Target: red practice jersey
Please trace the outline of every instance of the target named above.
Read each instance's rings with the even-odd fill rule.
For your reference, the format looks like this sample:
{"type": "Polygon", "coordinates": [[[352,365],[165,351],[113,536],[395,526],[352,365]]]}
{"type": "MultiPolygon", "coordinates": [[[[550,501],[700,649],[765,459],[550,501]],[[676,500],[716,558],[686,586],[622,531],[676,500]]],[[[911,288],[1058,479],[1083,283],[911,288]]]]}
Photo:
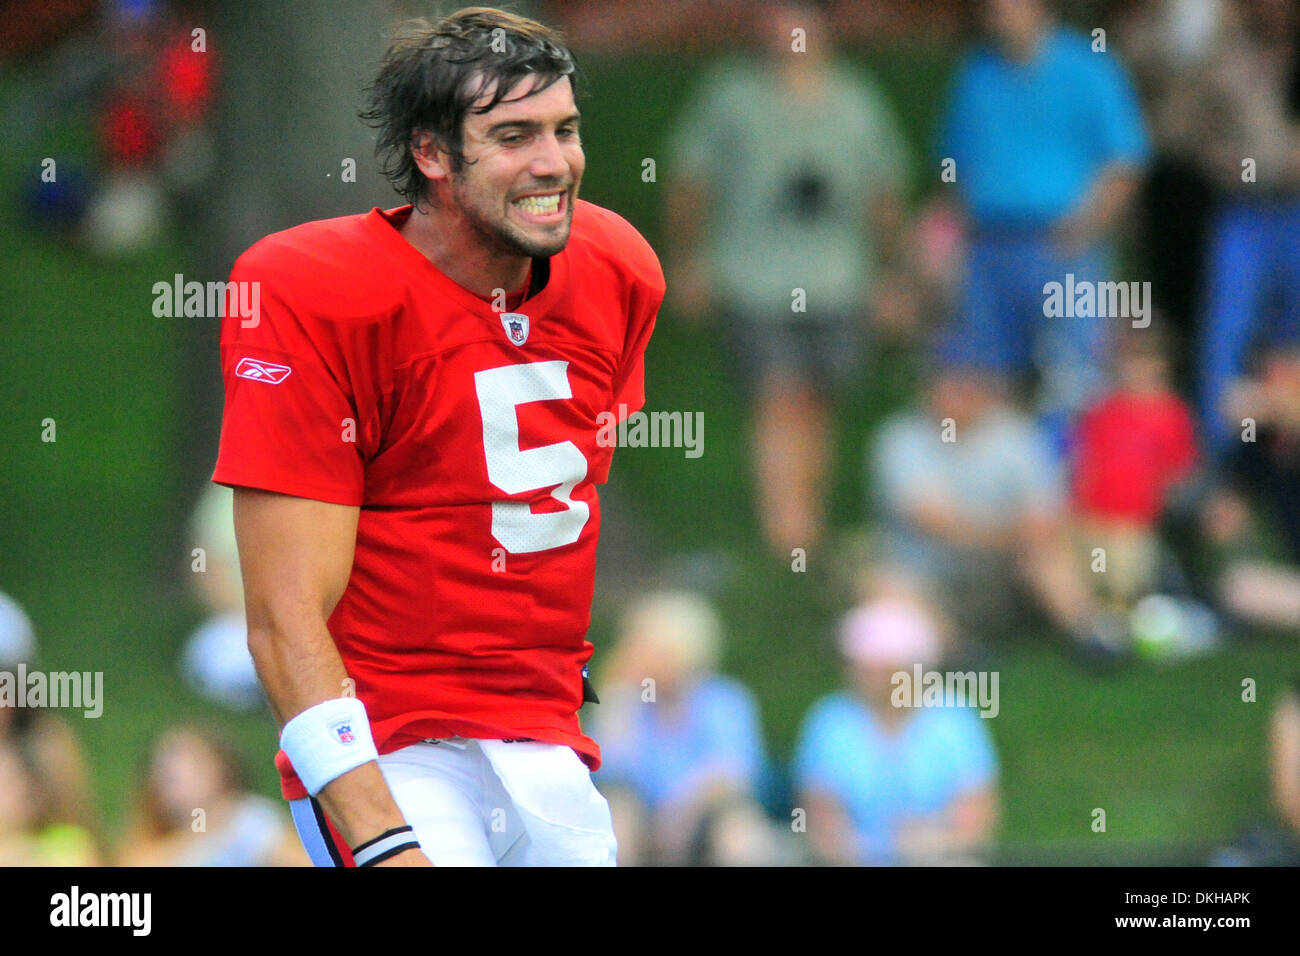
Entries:
{"type": "MultiPolygon", "coordinates": [[[[644,406],[644,355],[666,287],[657,256],[636,229],[610,210],[579,200],[566,249],[550,258],[546,285],[508,314],[450,280],[397,232],[411,207],[303,224],[260,240],[236,261],[231,282],[259,282],[260,311],[255,323],[228,309],[220,337],[226,401],[215,482],[360,507],[354,563],[347,588],[327,624],[367,712],[381,754],[430,737],[529,738],[573,747],[593,770],[599,767],[599,748],[578,726],[594,579],[599,512],[596,486],[607,479],[614,448],[597,440],[602,424],[644,406]]],[[[277,758],[287,799],[306,795],[282,751],[277,758]]]]}

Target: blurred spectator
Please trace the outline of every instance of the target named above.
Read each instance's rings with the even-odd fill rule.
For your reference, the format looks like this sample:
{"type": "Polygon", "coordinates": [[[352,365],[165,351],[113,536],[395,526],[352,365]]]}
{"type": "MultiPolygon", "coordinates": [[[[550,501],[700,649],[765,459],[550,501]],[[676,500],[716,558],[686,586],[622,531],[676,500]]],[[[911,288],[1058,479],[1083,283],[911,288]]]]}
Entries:
{"type": "Polygon", "coordinates": [[[112,0],[98,5],[96,20],[64,37],[47,54],[49,62],[44,82],[17,118],[28,137],[45,126],[66,125],[69,113],[88,115],[94,126],[94,155],[80,160],[75,153],[60,155],[54,180],[41,179],[27,200],[29,214],[41,227],[68,227],[71,219],[85,249],[104,256],[124,256],[156,243],[170,220],[184,217],[216,164],[208,123],[215,92],[215,51],[209,51],[206,31],[192,26],[193,13],[155,0],[112,0]],[[84,163],[92,168],[88,177],[78,167],[84,163]]]}
{"type": "MultiPolygon", "coordinates": [[[[0,705],[0,746],[7,747],[11,756],[20,762],[32,793],[38,795],[32,825],[36,832],[95,834],[99,833],[86,760],[76,734],[62,718],[45,709],[0,705]]],[[[32,665],[38,653],[30,619],[15,601],[0,592],[0,670],[14,675],[19,665],[32,665]]],[[[0,775],[0,789],[8,785],[9,776],[0,775]]],[[[15,775],[15,788],[22,787],[15,775]]],[[[23,797],[14,797],[21,805],[23,797]]]]}
{"type": "Polygon", "coordinates": [[[854,609],[840,625],[839,646],[847,665],[848,688],[820,699],[805,718],[796,750],[795,772],[800,804],[807,812],[808,833],[821,862],[846,865],[943,864],[974,862],[989,845],[998,814],[997,759],[986,722],[968,707],[932,706],[917,708],[894,706],[895,674],[918,666],[929,671],[941,658],[941,645],[931,616],[917,603],[883,600],[854,609]]]}
{"type": "Polygon", "coordinates": [[[1192,394],[1198,387],[1195,333],[1202,292],[1206,237],[1218,188],[1193,152],[1214,133],[1209,129],[1196,129],[1197,122],[1185,102],[1198,86],[1220,36],[1224,0],[1143,0],[1122,6],[1113,31],[1130,67],[1147,116],[1155,150],[1137,205],[1135,248],[1141,251],[1142,269],[1151,282],[1155,306],[1165,315],[1171,336],[1174,379],[1181,394],[1192,394]]]}
{"type": "Polygon", "coordinates": [[[876,326],[883,334],[919,342],[931,338],[954,312],[961,297],[967,255],[965,222],[955,207],[940,196],[933,196],[917,211],[907,235],[904,250],[907,266],[891,283],[883,300],[877,302],[876,326]],[[891,298],[910,294],[913,300],[909,308],[889,308],[891,298]]]}
{"type": "Polygon", "coordinates": [[[151,746],[135,824],[119,850],[119,865],[137,866],[306,866],[309,862],[286,813],[277,802],[247,791],[240,763],[223,741],[211,734],[192,728],[175,728],[161,735],[151,746]]]}
{"type": "Polygon", "coordinates": [[[882,261],[894,258],[902,217],[900,195],[906,166],[903,143],[874,80],[833,55],[830,23],[814,3],[756,3],[764,55],[731,58],[709,72],[671,139],[672,173],[667,205],[667,267],[672,308],[687,318],[717,311],[754,405],[753,434],[760,525],[767,541],[780,552],[814,545],[823,533],[825,485],[831,457],[832,418],[837,400],[863,375],[863,336],[882,261]],[[796,29],[806,31],[806,49],[793,49],[796,29]]]}
{"type": "Polygon", "coordinates": [[[1290,865],[1300,865],[1300,677],[1293,677],[1290,685],[1274,710],[1270,725],[1270,766],[1273,804],[1276,812],[1285,829],[1290,847],[1290,865]]]}
{"type": "Polygon", "coordinates": [[[1215,852],[1210,860],[1213,866],[1300,866],[1300,676],[1293,676],[1272,712],[1269,723],[1268,749],[1273,818],[1251,827],[1230,845],[1215,852]]]}
{"type": "Polygon", "coordinates": [[[720,619],[706,600],[690,592],[661,592],[645,596],[629,609],[620,627],[620,637],[605,670],[600,703],[593,716],[594,734],[601,743],[603,764],[595,779],[610,804],[619,845],[619,865],[681,865],[694,862],[755,865],[772,862],[777,850],[771,830],[755,799],[765,759],[758,713],[752,694],[740,683],[715,672],[722,641],[720,619]]]}
{"type": "MultiPolygon", "coordinates": [[[[573,47],[602,56],[637,53],[650,49],[678,53],[704,47],[713,49],[731,45],[745,26],[750,0],[659,0],[651,5],[643,0],[541,0],[542,21],[561,24],[573,47]]],[[[907,42],[916,39],[945,41],[960,29],[962,3],[920,4],[913,0],[812,0],[828,13],[840,43],[855,47],[907,42]]]]}
{"type": "Polygon", "coordinates": [[[1106,658],[1122,653],[1126,638],[1122,623],[1099,609],[1086,578],[1087,570],[1074,556],[1065,507],[1066,481],[1046,436],[1007,400],[1005,382],[998,373],[956,362],[938,368],[930,381],[924,406],[898,413],[884,422],[869,448],[869,469],[875,480],[873,499],[881,513],[882,560],[926,583],[947,615],[966,622],[966,632],[985,639],[1006,633],[1022,604],[1017,590],[1026,586],[1054,623],[1075,640],[1077,649],[1106,658]]]}
{"type": "Polygon", "coordinates": [[[94,839],[88,831],[73,824],[46,821],[46,802],[49,797],[18,748],[10,740],[0,740],[0,867],[23,866],[94,866],[100,863],[94,839]]]}
{"type": "Polygon", "coordinates": [[[1257,372],[1234,382],[1226,401],[1228,416],[1239,425],[1248,418],[1254,427],[1249,441],[1245,430],[1239,433],[1229,461],[1238,479],[1238,488],[1253,490],[1257,501],[1266,511],[1271,524],[1276,528],[1285,555],[1290,562],[1300,565],[1300,497],[1296,493],[1300,486],[1300,343],[1267,350],[1261,355],[1257,372]]]}
{"type": "Polygon", "coordinates": [[[191,520],[190,539],[194,547],[203,548],[204,571],[193,573],[192,582],[199,597],[211,614],[187,640],[182,657],[182,673],[188,683],[209,700],[238,710],[252,710],[265,705],[265,697],[248,647],[242,583],[233,522],[233,492],[231,488],[208,483],[201,494],[191,520]]]}
{"type": "Polygon", "coordinates": [[[1105,573],[1093,576],[1098,588],[1115,607],[1129,611],[1136,600],[1156,586],[1160,551],[1156,528],[1171,487],[1189,475],[1197,460],[1194,419],[1188,405],[1172,391],[1167,343],[1158,325],[1141,328],[1126,327],[1120,332],[1116,387],[1085,412],[1078,425],[1073,456],[1073,504],[1083,562],[1089,562],[1094,548],[1105,549],[1105,573]]]}
{"type": "Polygon", "coordinates": [[[1300,118],[1287,101],[1287,86],[1298,51],[1295,38],[1300,19],[1293,2],[1266,0],[1248,3],[1203,0],[1155,5],[1148,19],[1139,20],[1133,32],[1150,72],[1164,76],[1154,103],[1157,128],[1165,150],[1186,157],[1222,196],[1209,227],[1198,375],[1204,424],[1215,457],[1225,454],[1239,424],[1224,414],[1224,399],[1255,346],[1300,343],[1300,118]]]}
{"type": "Polygon", "coordinates": [[[969,261],[957,315],[960,337],[973,359],[1018,377],[1032,370],[1041,375],[1039,403],[1053,436],[1062,444],[1072,418],[1104,386],[1109,349],[1106,317],[1049,317],[1044,314],[1044,285],[1072,274],[1077,282],[1106,281],[1111,267],[1111,242],[1135,190],[1149,148],[1135,96],[1114,52],[1094,52],[1088,38],[1055,24],[1045,0],[985,0],[981,5],[992,43],[975,46],[959,68],[939,138],[939,157],[955,161],[955,184],[970,224],[969,261]]]}
{"type": "Polygon", "coordinates": [[[1220,472],[1221,482],[1203,506],[1204,525],[1213,548],[1219,553],[1218,597],[1225,610],[1243,619],[1281,628],[1300,629],[1300,482],[1300,345],[1268,349],[1261,355],[1257,373],[1237,379],[1225,398],[1225,416],[1239,425],[1245,418],[1253,421],[1253,432],[1244,428],[1229,446],[1220,472]]]}
{"type": "Polygon", "coordinates": [[[91,249],[105,256],[130,252],[156,241],[171,215],[170,201],[191,196],[215,166],[212,143],[205,124],[214,91],[214,54],[161,4],[150,0],[119,0],[106,5],[107,40],[114,53],[113,67],[96,114],[103,171],[102,182],[92,198],[83,227],[84,240],[91,249]]]}

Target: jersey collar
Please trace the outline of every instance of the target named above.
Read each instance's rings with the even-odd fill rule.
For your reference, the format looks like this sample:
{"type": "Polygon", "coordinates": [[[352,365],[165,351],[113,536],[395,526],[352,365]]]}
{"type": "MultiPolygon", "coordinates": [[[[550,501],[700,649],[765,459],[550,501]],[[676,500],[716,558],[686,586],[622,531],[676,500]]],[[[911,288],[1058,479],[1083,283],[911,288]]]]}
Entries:
{"type": "MultiPolygon", "coordinates": [[[[442,293],[470,310],[492,316],[498,314],[490,303],[446,276],[422,253],[407,241],[396,228],[412,209],[410,204],[386,210],[375,206],[366,217],[366,223],[399,260],[408,263],[411,269],[439,288],[442,293]]],[[[568,257],[565,250],[544,260],[535,259],[530,286],[544,279],[546,285],[536,292],[530,287],[528,295],[515,311],[530,315],[541,315],[556,298],[566,276],[568,257]]]]}

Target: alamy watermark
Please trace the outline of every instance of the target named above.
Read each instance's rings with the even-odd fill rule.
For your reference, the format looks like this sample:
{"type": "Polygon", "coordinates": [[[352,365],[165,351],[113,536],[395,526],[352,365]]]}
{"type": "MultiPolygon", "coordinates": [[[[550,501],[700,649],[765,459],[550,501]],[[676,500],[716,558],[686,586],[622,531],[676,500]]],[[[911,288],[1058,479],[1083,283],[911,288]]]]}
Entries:
{"type": "Polygon", "coordinates": [[[911,671],[900,670],[891,675],[891,704],[895,707],[957,707],[978,706],[981,718],[995,718],[999,712],[999,671],[955,672],[925,671],[918,662],[911,671]]]}
{"type": "Polygon", "coordinates": [[[57,672],[29,671],[25,664],[19,664],[16,671],[0,671],[0,707],[29,708],[81,709],[86,718],[99,718],[103,711],[103,672],[57,672]]]}
{"type": "Polygon", "coordinates": [[[154,283],[151,290],[154,296],[153,315],[160,318],[223,318],[229,315],[240,317],[241,328],[255,328],[260,322],[260,281],[233,281],[233,282],[185,280],[182,274],[176,273],[171,282],[161,281],[154,283]]]}
{"type": "Polygon", "coordinates": [[[149,936],[151,931],[152,894],[148,892],[81,892],[79,885],[73,885],[67,893],[55,893],[50,899],[51,910],[49,920],[51,926],[63,928],[91,927],[96,928],[111,927],[130,928],[134,936],[149,936]]]}
{"type": "Polygon", "coordinates": [[[1097,282],[1089,280],[1077,280],[1073,273],[1067,273],[1064,282],[1047,282],[1043,288],[1044,297],[1043,314],[1050,318],[1130,318],[1135,329],[1150,326],[1152,303],[1150,282],[1097,282]]]}
{"type": "Polygon", "coordinates": [[[619,404],[617,416],[614,411],[603,411],[597,414],[597,444],[602,447],[628,447],[683,448],[686,458],[699,458],[703,453],[703,411],[692,412],[639,411],[628,414],[627,404],[619,404]]]}

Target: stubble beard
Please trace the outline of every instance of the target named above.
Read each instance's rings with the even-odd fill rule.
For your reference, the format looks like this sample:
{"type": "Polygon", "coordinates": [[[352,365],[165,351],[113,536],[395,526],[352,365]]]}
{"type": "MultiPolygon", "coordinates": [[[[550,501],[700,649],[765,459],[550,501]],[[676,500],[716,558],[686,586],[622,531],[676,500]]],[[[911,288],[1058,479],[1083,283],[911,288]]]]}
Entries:
{"type": "Polygon", "coordinates": [[[535,241],[514,231],[508,219],[509,211],[504,209],[502,220],[498,223],[488,219],[476,204],[463,175],[457,175],[453,184],[453,197],[469,227],[484,241],[485,246],[498,256],[519,256],[529,258],[547,258],[562,251],[567,244],[571,228],[575,201],[572,194],[566,194],[567,209],[563,235],[549,241],[535,241]]]}

